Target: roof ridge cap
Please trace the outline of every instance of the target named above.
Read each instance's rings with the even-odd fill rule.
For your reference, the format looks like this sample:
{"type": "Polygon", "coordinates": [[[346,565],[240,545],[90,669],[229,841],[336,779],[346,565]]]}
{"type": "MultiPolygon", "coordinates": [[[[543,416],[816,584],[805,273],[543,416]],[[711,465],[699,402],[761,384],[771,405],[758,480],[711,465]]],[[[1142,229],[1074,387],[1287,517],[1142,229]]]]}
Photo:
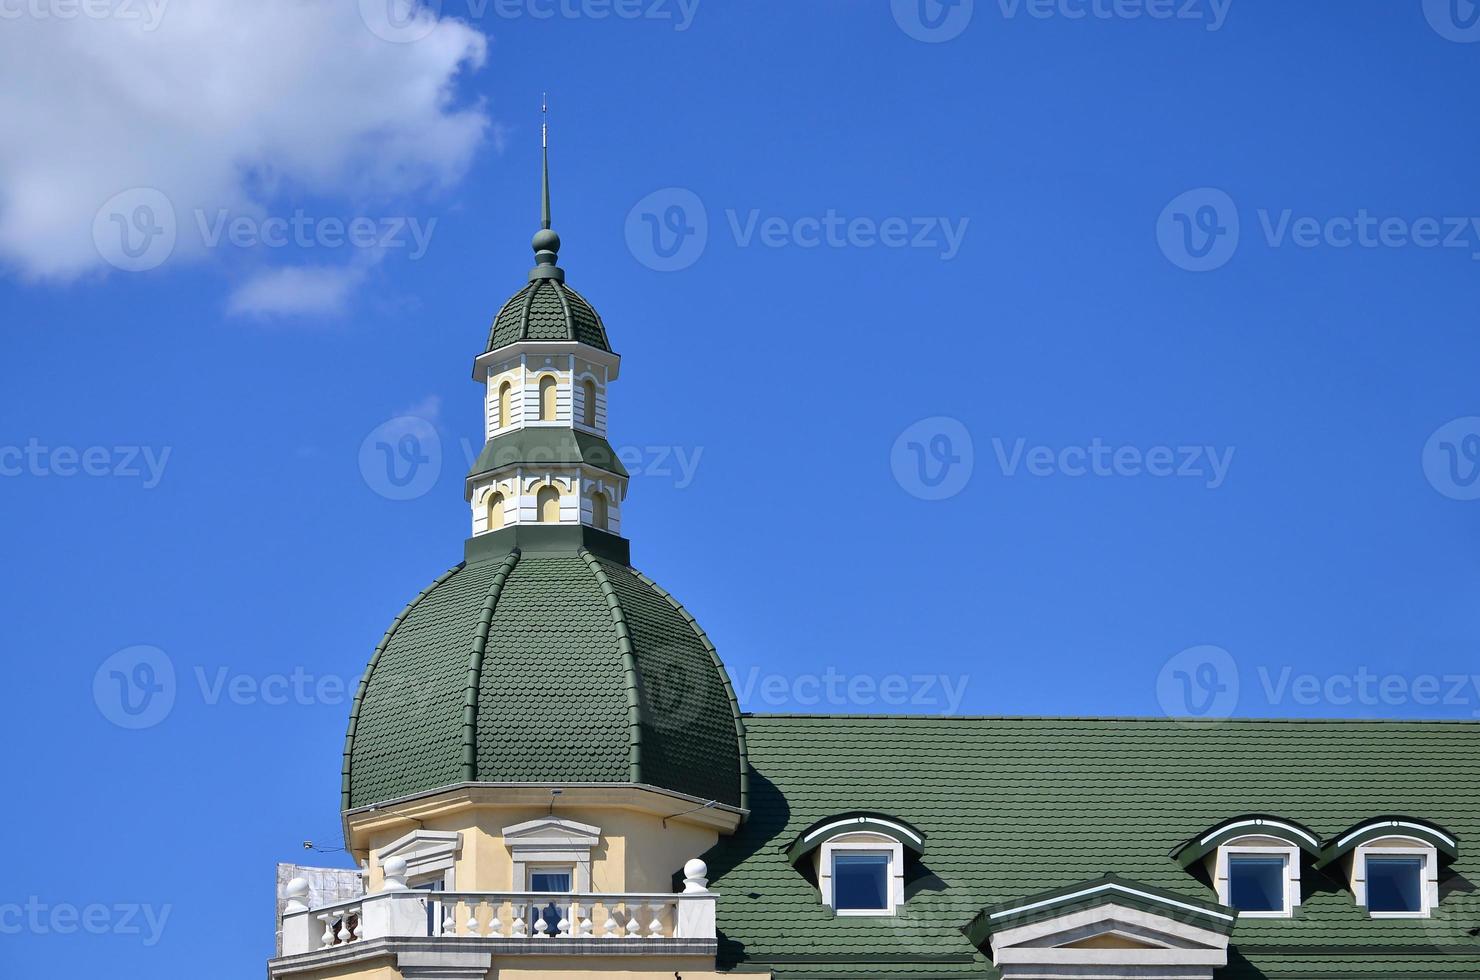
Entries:
{"type": "Polygon", "coordinates": [[[569,302],[562,283],[555,281],[555,293],[561,305],[566,332],[569,340],[576,341],[576,333],[574,321],[569,302]]]}
{"type": "Polygon", "coordinates": [[[463,561],[444,572],[412,599],[392,622],[377,645],[362,677],[351,705],[350,717],[343,754],[341,799],[343,810],[350,810],[351,776],[351,761],[357,734],[360,708],[371,677],[384,651],[400,626],[413,609],[452,576],[466,567],[467,562],[463,561]]]}
{"type": "Polygon", "coordinates": [[[525,298],[518,325],[518,340],[524,341],[529,339],[529,330],[530,314],[534,299],[542,286],[547,280],[531,281],[527,287],[528,293],[525,298]]]}
{"type": "Polygon", "coordinates": [[[717,650],[701,626],[679,601],[652,579],[637,569],[630,569],[636,577],[665,600],[687,623],[708,653],[714,666],[719,671],[732,712],[739,755],[740,781],[740,809],[749,811],[749,778],[748,743],[742,714],[737,696],[727,670],[717,650]]]}
{"type": "Polygon", "coordinates": [[[634,653],[625,616],[615,589],[596,556],[583,546],[577,553],[586,563],[606,599],[616,633],[625,679],[625,690],[628,706],[628,765],[630,782],[642,784],[641,771],[641,730],[642,715],[639,682],[634,653]]]}
{"type": "Polygon", "coordinates": [[[469,660],[468,675],[464,701],[461,770],[464,781],[476,781],[478,704],[481,691],[481,678],[487,641],[500,596],[505,583],[523,553],[516,546],[505,558],[494,575],[484,600],[469,660]]]}

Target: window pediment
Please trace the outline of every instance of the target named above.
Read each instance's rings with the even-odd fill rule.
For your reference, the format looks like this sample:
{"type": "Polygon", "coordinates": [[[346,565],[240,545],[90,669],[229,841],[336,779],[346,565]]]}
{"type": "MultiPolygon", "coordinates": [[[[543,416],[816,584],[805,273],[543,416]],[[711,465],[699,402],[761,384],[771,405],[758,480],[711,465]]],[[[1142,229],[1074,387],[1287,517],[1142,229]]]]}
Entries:
{"type": "Polygon", "coordinates": [[[1321,843],[1317,835],[1296,821],[1265,814],[1244,814],[1220,823],[1178,845],[1170,854],[1183,868],[1190,868],[1224,845],[1242,838],[1273,838],[1279,845],[1292,846],[1313,857],[1320,853],[1321,843]]]}
{"type": "Polygon", "coordinates": [[[787,859],[794,864],[832,839],[853,834],[873,834],[896,842],[902,847],[918,856],[924,853],[925,835],[905,820],[885,813],[873,811],[849,811],[824,818],[814,823],[800,833],[786,849],[787,859]]]}
{"type": "Polygon", "coordinates": [[[1211,978],[1214,970],[1227,965],[1227,943],[1237,914],[1231,910],[1110,876],[982,910],[965,931],[976,945],[990,944],[991,956],[1006,980],[1064,973],[1087,978],[1116,978],[1132,975],[1149,980],[1164,978],[1211,978]]]}

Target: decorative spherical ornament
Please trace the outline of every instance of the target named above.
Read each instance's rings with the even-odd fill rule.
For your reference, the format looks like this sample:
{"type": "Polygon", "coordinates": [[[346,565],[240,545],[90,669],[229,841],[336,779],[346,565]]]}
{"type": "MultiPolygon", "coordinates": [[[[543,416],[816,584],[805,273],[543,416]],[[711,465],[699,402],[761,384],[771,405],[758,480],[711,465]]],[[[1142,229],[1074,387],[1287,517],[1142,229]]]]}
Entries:
{"type": "Polygon", "coordinates": [[[551,229],[542,229],[533,236],[532,247],[535,252],[558,252],[561,242],[559,235],[551,229]]]}

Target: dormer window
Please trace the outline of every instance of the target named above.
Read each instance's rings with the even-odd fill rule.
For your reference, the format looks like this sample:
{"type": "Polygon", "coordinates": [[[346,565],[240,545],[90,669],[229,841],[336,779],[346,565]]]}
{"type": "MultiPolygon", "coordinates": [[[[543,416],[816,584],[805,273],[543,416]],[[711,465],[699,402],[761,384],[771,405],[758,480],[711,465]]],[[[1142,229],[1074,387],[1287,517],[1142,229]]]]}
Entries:
{"type": "Polygon", "coordinates": [[[885,814],[856,811],[822,819],[801,833],[788,848],[787,856],[798,867],[815,874],[822,903],[840,916],[894,916],[904,904],[905,853],[922,854],[925,836],[907,822],[885,814]]]}
{"type": "Polygon", "coordinates": [[[1228,900],[1224,903],[1245,913],[1288,914],[1290,909],[1286,885],[1288,879],[1289,859],[1284,855],[1253,853],[1232,854],[1228,858],[1228,900]]]}
{"type": "Polygon", "coordinates": [[[1426,855],[1404,856],[1379,856],[1368,852],[1365,858],[1365,873],[1368,911],[1375,915],[1424,915],[1428,909],[1424,894],[1426,855]]]}
{"type": "Polygon", "coordinates": [[[1385,817],[1365,821],[1329,841],[1322,849],[1319,866],[1345,870],[1356,904],[1365,907],[1372,918],[1420,918],[1430,916],[1439,903],[1438,882],[1440,865],[1457,857],[1457,841],[1450,833],[1432,823],[1407,817],[1385,817]]]}
{"type": "Polygon", "coordinates": [[[1212,883],[1220,904],[1236,909],[1245,917],[1290,918],[1301,903],[1301,870],[1307,855],[1314,859],[1319,850],[1319,840],[1313,833],[1293,821],[1262,815],[1248,815],[1230,819],[1185,842],[1173,851],[1172,858],[1212,883]]]}

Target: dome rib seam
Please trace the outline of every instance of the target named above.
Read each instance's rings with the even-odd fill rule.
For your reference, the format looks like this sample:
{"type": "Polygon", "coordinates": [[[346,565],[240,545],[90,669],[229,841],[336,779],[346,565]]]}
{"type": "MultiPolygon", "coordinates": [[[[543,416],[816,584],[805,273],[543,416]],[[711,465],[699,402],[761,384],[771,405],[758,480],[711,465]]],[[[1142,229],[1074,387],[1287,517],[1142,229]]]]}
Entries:
{"type": "Polygon", "coordinates": [[[543,285],[543,281],[532,285],[525,299],[518,327],[518,339],[522,341],[529,340],[530,314],[534,300],[540,289],[543,285]]]}
{"type": "Polygon", "coordinates": [[[561,304],[565,330],[567,338],[573,341],[577,340],[574,318],[571,312],[570,305],[564,289],[560,283],[556,282],[554,287],[556,295],[561,304]]]}
{"type": "Polygon", "coordinates": [[[739,702],[727,670],[715,647],[701,626],[679,601],[649,577],[640,571],[632,569],[635,576],[663,599],[685,620],[709,655],[712,662],[720,674],[732,713],[739,756],[739,805],[742,810],[749,810],[750,787],[747,737],[739,702]]]}
{"type": "Polygon", "coordinates": [[[625,616],[615,589],[595,555],[582,547],[577,553],[586,563],[606,599],[617,637],[618,649],[621,655],[628,709],[628,760],[629,782],[642,784],[641,770],[642,714],[639,681],[634,652],[625,616]]]}
{"type": "Polygon", "coordinates": [[[470,655],[464,701],[461,769],[463,781],[474,782],[477,778],[477,733],[479,700],[481,692],[481,679],[487,642],[493,620],[504,585],[521,557],[522,551],[516,547],[505,558],[494,575],[484,600],[470,655]]]}
{"type": "Polygon", "coordinates": [[[466,566],[466,562],[460,562],[445,572],[413,598],[392,622],[376,647],[361,679],[351,705],[349,723],[343,755],[342,780],[342,809],[346,811],[351,808],[351,781],[352,759],[356,739],[360,711],[372,675],[376,669],[379,661],[394,635],[411,612],[434,591],[466,566]]]}

